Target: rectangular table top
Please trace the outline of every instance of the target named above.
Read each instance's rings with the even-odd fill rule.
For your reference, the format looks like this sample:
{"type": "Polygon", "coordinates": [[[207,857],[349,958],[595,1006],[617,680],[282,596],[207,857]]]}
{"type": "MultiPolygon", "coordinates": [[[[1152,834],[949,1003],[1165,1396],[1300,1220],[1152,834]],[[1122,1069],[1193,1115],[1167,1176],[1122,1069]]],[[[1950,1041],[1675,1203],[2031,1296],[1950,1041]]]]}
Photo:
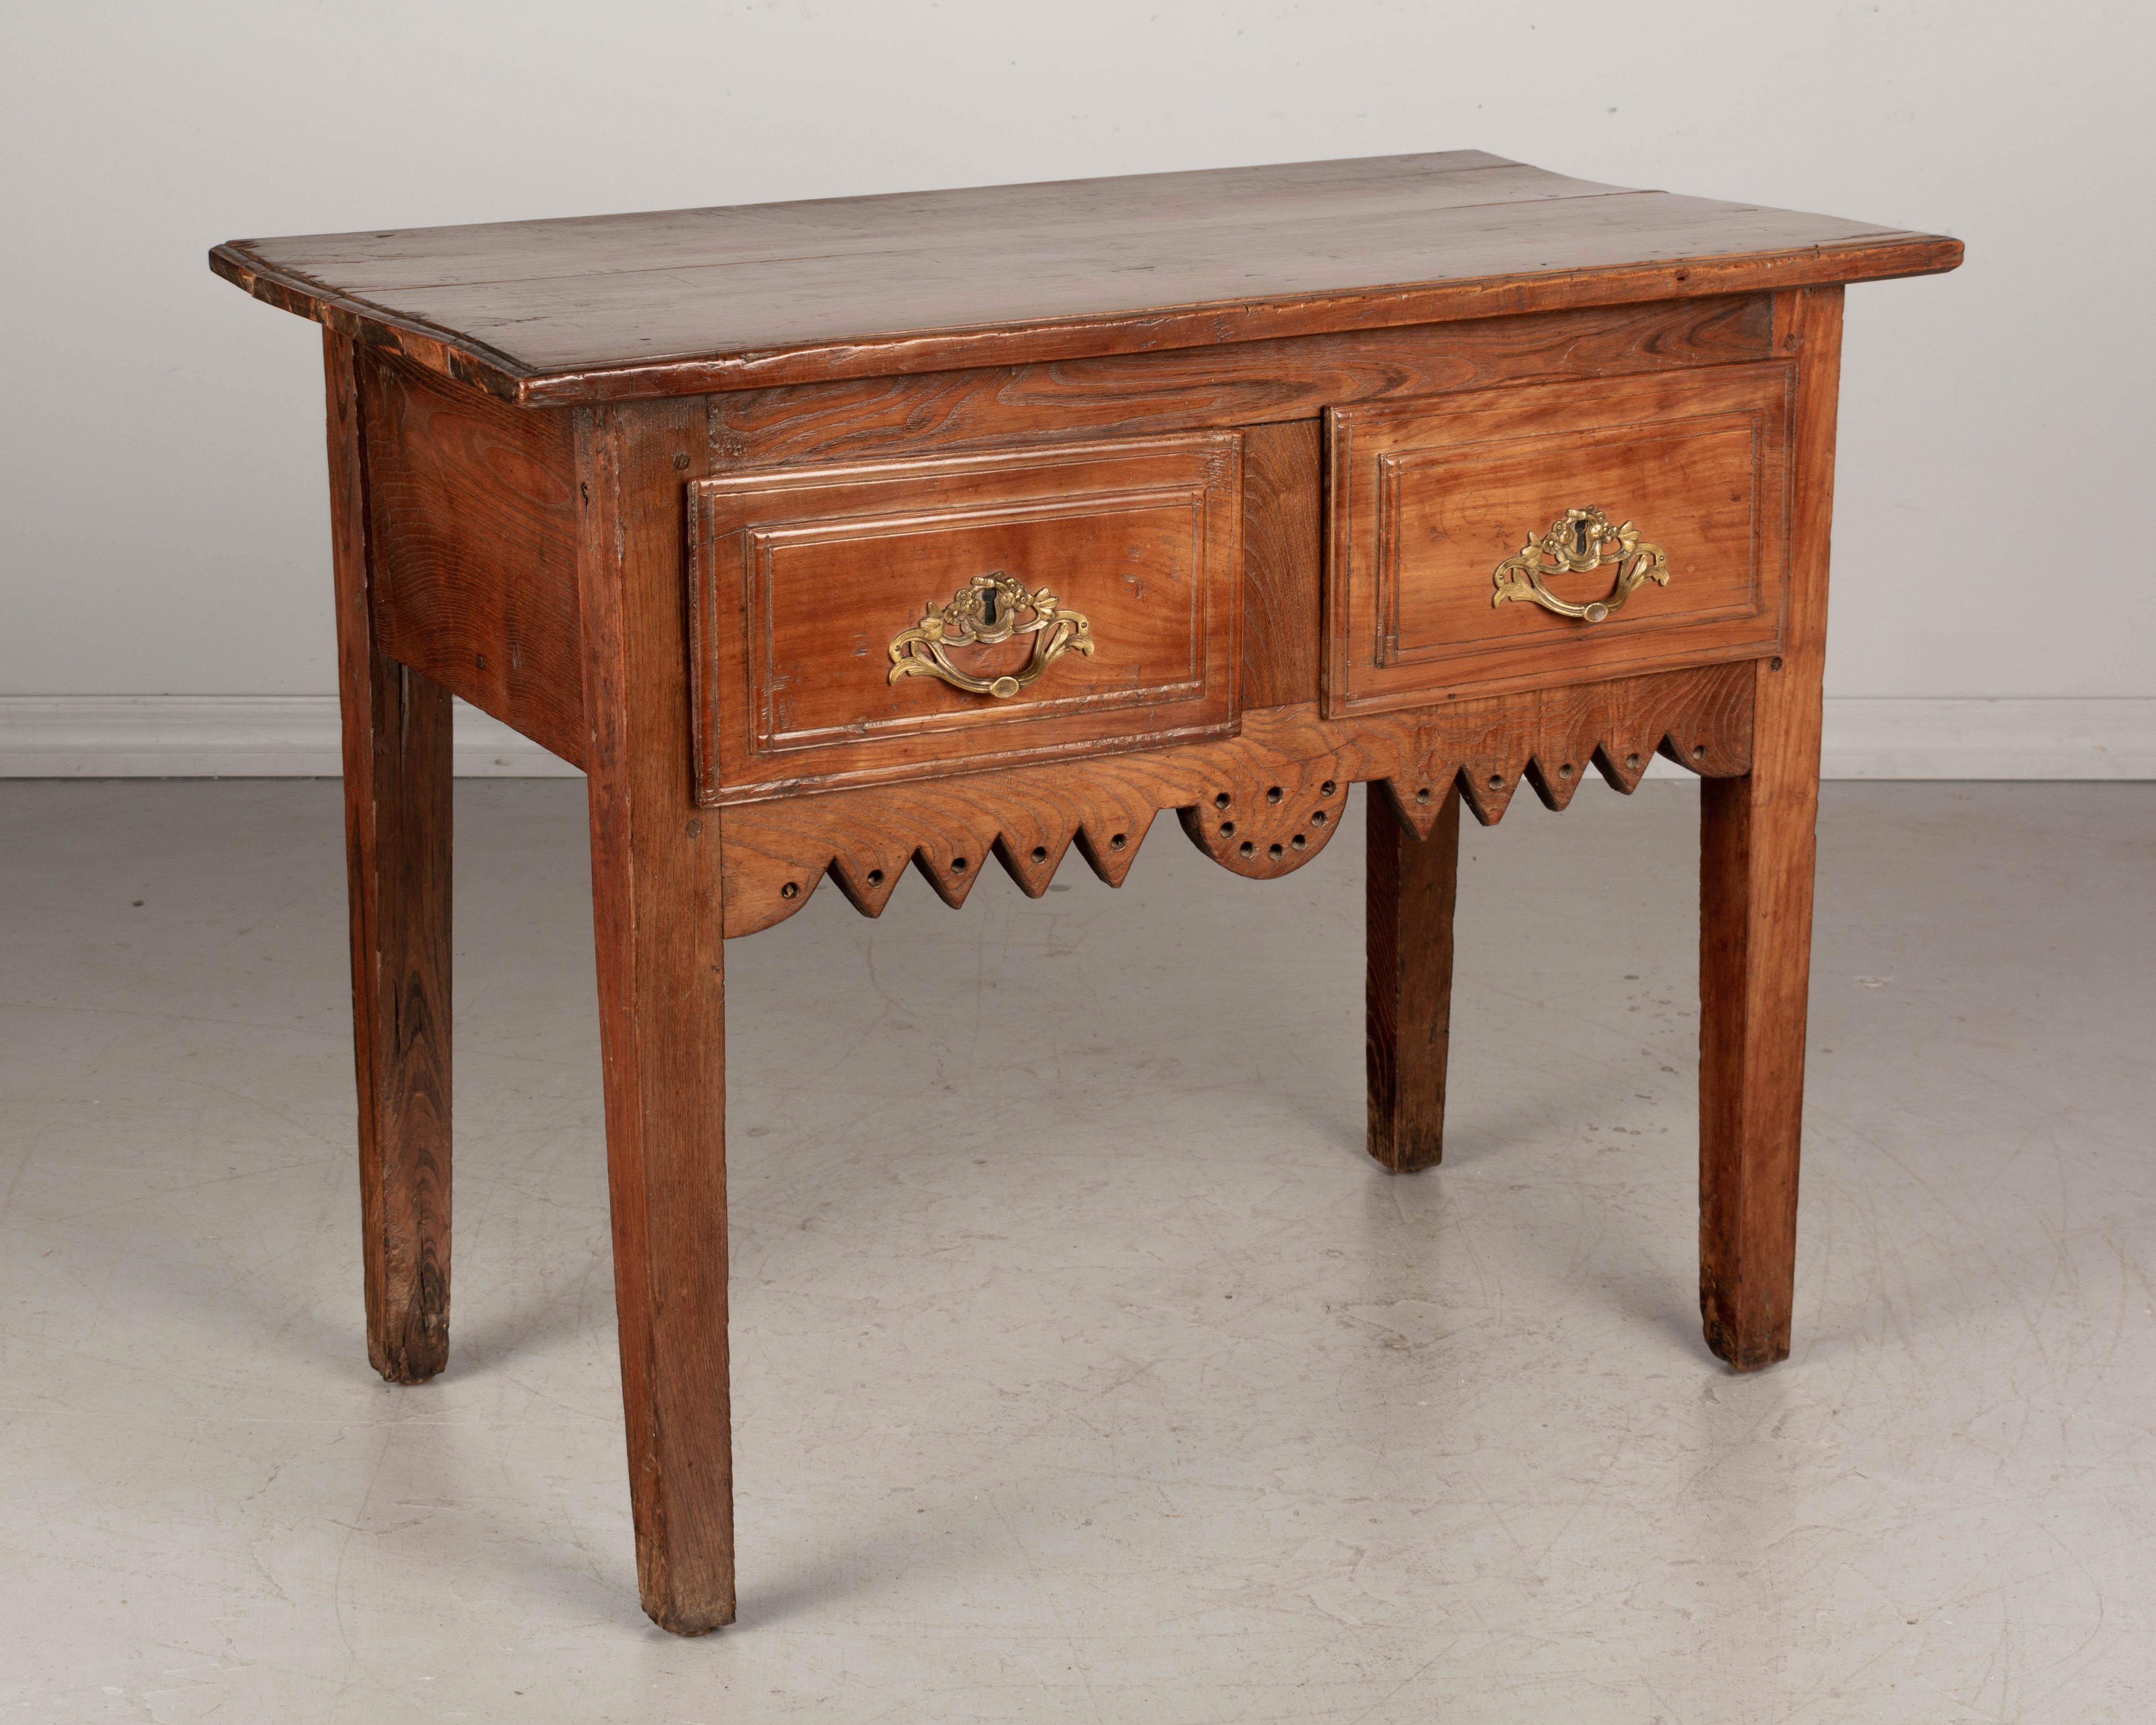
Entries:
{"type": "Polygon", "coordinates": [[[1143,351],[1633,300],[1774,289],[1937,272],[1959,263],[1959,241],[1841,219],[1592,183],[1472,151],[574,218],[234,241],[212,250],[212,269],[262,298],[527,406],[557,405],[1143,351]]]}

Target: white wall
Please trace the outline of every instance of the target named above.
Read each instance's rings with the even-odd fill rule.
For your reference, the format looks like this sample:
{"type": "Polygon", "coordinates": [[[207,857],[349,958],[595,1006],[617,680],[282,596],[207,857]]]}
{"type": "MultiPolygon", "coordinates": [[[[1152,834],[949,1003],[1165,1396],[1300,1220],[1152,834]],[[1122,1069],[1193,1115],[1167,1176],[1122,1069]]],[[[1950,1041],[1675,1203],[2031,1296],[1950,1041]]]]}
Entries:
{"type": "Polygon", "coordinates": [[[2148,352],[2156,26],[2139,1],[1625,3],[1614,0],[1456,3],[921,0],[663,3],[86,5],[18,1],[6,33],[0,315],[8,410],[0,418],[0,695],[308,694],[333,690],[317,332],[211,278],[202,254],[224,238],[726,203],[1474,146],[1586,177],[1817,210],[1964,237],[1970,259],[1958,275],[1851,292],[1830,690],[1863,696],[2156,696],[2156,574],[2148,550],[2156,376],[2148,352]]]}

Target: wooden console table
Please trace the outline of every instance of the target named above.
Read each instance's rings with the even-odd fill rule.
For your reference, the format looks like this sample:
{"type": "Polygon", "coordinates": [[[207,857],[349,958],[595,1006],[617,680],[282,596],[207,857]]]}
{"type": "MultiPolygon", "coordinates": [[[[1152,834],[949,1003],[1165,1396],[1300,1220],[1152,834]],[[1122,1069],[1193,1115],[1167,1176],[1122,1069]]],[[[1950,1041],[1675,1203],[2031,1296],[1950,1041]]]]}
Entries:
{"type": "Polygon", "coordinates": [[[416,1384],[445,1364],[449,1282],[450,695],[464,697],[588,773],[615,1274],[637,1559],[645,1610],[670,1630],[706,1631],[735,1615],[727,1348],[722,943],[792,915],[826,877],[864,914],[879,914],[910,861],[956,907],[992,856],[1037,896],[1072,845],[1114,886],[1163,809],[1224,868],[1257,879],[1288,874],[1325,848],[1355,783],[1368,785],[1368,1145],[1389,1171],[1440,1158],[1459,807],[1494,822],[1521,782],[1562,809],[1590,768],[1629,792],[1657,751],[1702,775],[1701,1302],[1708,1346],[1739,1370],[1789,1352],[1835,421],[1843,284],[1953,269],[1953,239],[1573,180],[1472,151],[585,219],[236,242],[210,254],[220,275],[325,326],[370,1358],[388,1378],[416,1384]]]}

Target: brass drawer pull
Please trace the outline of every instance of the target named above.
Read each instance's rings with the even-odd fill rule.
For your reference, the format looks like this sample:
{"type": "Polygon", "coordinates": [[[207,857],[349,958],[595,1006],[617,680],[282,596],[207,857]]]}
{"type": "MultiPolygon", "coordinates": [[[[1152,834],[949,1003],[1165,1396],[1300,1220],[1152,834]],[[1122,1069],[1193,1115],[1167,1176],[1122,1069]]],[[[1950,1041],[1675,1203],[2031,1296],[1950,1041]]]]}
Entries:
{"type": "Polygon", "coordinates": [[[1031,592],[999,570],[975,577],[943,607],[927,606],[919,623],[901,633],[891,642],[889,683],[915,674],[933,676],[963,691],[1005,699],[1038,680],[1050,665],[1069,650],[1091,656],[1095,649],[1087,618],[1061,608],[1055,596],[1045,588],[1031,592]],[[1018,635],[1032,636],[1032,657],[1021,672],[986,679],[973,676],[950,662],[946,647],[996,644],[1018,635]]]}
{"type": "Polygon", "coordinates": [[[1645,580],[1666,587],[1671,578],[1664,549],[1642,539],[1630,521],[1614,526],[1599,507],[1568,509],[1538,541],[1530,537],[1520,552],[1499,562],[1494,572],[1493,608],[1514,600],[1534,603],[1555,614],[1594,624],[1601,622],[1621,608],[1630,593],[1645,580]],[[1583,573],[1614,562],[1620,572],[1608,598],[1580,605],[1561,599],[1546,587],[1543,577],[1561,572],[1583,573]]]}

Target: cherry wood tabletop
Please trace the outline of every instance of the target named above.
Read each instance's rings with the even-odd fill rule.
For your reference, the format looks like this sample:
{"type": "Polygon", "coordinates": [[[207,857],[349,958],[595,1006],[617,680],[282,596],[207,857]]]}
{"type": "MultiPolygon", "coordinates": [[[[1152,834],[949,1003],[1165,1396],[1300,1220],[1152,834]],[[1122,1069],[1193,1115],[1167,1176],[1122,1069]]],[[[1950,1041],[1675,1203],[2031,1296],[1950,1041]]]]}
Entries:
{"type": "Polygon", "coordinates": [[[557,406],[900,373],[1040,362],[1645,300],[1788,289],[1946,271],[1960,261],[1959,241],[1843,219],[1588,182],[1471,150],[1321,162],[596,217],[233,241],[212,250],[212,269],[259,297],[522,406],[557,406]]]}

